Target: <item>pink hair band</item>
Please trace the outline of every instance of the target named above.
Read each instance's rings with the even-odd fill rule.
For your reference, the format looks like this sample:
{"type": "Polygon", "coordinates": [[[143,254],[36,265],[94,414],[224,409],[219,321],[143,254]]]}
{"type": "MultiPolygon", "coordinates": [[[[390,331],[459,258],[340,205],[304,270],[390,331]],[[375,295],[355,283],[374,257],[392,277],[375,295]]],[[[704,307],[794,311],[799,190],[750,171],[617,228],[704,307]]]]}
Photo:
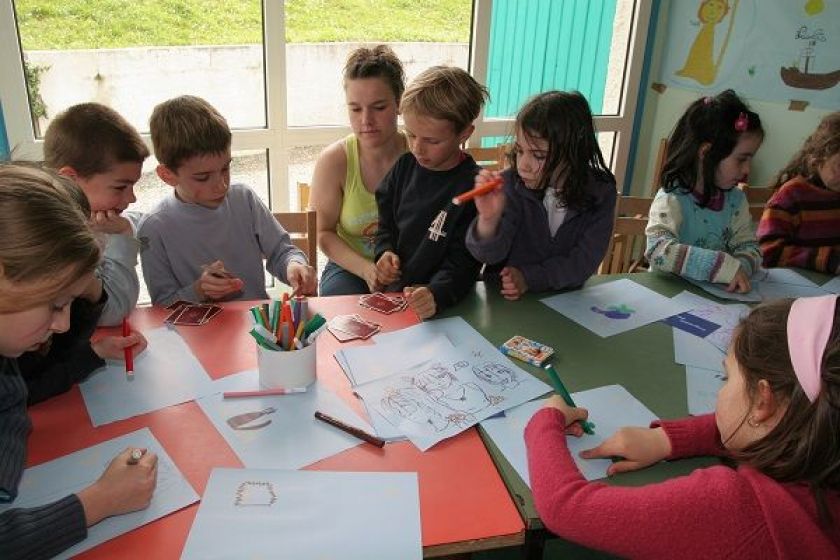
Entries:
{"type": "Polygon", "coordinates": [[[826,346],[833,326],[837,295],[825,295],[827,296],[799,298],[794,301],[791,307],[787,322],[788,347],[793,368],[799,382],[809,401],[813,403],[819,394],[821,386],[821,368],[826,346]]]}

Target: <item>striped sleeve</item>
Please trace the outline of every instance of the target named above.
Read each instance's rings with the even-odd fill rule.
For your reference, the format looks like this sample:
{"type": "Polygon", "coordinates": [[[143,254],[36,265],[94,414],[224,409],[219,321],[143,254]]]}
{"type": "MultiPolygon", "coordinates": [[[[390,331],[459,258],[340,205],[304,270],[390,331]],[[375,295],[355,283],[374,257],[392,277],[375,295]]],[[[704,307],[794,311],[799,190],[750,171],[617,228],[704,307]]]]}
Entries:
{"type": "Polygon", "coordinates": [[[755,232],[751,215],[749,211],[749,204],[745,196],[742,199],[739,210],[735,213],[732,223],[732,236],[729,247],[732,255],[737,259],[749,278],[757,270],[761,259],[761,255],[755,232]]]}
{"type": "Polygon", "coordinates": [[[718,251],[681,243],[678,236],[682,214],[677,198],[660,191],[654,199],[650,209],[648,225],[646,229],[647,243],[646,256],[653,269],[674,274],[695,280],[719,283],[730,283],[741,266],[739,260],[723,251],[718,251]]]}

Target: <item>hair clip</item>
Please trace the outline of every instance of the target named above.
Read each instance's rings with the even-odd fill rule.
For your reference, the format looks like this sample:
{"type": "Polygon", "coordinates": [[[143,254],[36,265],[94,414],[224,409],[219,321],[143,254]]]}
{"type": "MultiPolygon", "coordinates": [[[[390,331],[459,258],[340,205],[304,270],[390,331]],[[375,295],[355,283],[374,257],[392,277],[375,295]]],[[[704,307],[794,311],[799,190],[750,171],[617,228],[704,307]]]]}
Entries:
{"type": "Polygon", "coordinates": [[[743,132],[747,130],[749,122],[749,120],[745,112],[740,112],[738,117],[735,122],[734,127],[737,132],[743,132]]]}
{"type": "Polygon", "coordinates": [[[704,105],[709,105],[712,103],[713,99],[711,96],[705,96],[703,100],[704,105]]]}

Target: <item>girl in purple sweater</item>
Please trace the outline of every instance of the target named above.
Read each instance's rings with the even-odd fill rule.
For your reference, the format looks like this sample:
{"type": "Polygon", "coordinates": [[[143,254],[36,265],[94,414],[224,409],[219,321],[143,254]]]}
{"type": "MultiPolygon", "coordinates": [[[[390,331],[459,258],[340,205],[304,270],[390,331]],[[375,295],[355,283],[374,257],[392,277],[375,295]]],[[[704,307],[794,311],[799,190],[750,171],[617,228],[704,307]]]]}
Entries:
{"type": "Polygon", "coordinates": [[[530,476],[537,510],[548,528],[564,538],[618,555],[633,558],[758,558],[840,558],[840,310],[836,305],[837,295],[793,300],[779,300],[755,308],[737,329],[724,363],[727,379],[719,393],[715,414],[674,421],[657,421],[649,428],[624,427],[598,447],[582,452],[584,458],[622,457],[610,467],[608,474],[637,470],[663,460],[705,455],[726,457],[725,464],[696,470],[690,475],[640,487],[620,487],[586,481],[576,467],[566,445],[566,433],[580,434],[579,420],[587,418],[587,410],[569,407],[555,396],[531,420],[525,432],[530,476]]]}
{"type": "Polygon", "coordinates": [[[536,292],[579,287],[596,271],[607,250],[612,230],[617,195],[615,181],[599,148],[588,103],[579,92],[550,91],[538,95],[527,102],[516,117],[514,149],[511,155],[512,167],[500,174],[483,171],[476,178],[476,187],[500,176],[505,187],[474,199],[478,213],[467,233],[467,246],[473,257],[489,265],[484,278],[494,279],[497,273],[501,282],[501,295],[513,301],[528,291],[536,292]]]}

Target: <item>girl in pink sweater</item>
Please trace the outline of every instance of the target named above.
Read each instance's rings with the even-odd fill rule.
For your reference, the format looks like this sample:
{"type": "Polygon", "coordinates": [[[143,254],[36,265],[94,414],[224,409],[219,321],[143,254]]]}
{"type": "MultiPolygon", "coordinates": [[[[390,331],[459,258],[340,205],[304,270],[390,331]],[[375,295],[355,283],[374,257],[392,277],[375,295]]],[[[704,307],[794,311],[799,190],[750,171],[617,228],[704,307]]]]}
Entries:
{"type": "Polygon", "coordinates": [[[545,525],[556,534],[589,547],[632,558],[821,558],[840,558],[840,320],[835,295],[772,302],[755,308],[737,329],[724,363],[728,379],[718,394],[716,413],[677,421],[657,421],[649,428],[624,427],[598,447],[582,452],[584,458],[622,457],[610,467],[609,474],[637,470],[663,460],[705,455],[725,456],[725,465],[699,469],[687,476],[641,487],[618,487],[584,480],[566,446],[566,434],[580,435],[580,420],[587,418],[586,409],[568,407],[559,397],[551,397],[525,430],[530,476],[536,506],[545,525]]]}

